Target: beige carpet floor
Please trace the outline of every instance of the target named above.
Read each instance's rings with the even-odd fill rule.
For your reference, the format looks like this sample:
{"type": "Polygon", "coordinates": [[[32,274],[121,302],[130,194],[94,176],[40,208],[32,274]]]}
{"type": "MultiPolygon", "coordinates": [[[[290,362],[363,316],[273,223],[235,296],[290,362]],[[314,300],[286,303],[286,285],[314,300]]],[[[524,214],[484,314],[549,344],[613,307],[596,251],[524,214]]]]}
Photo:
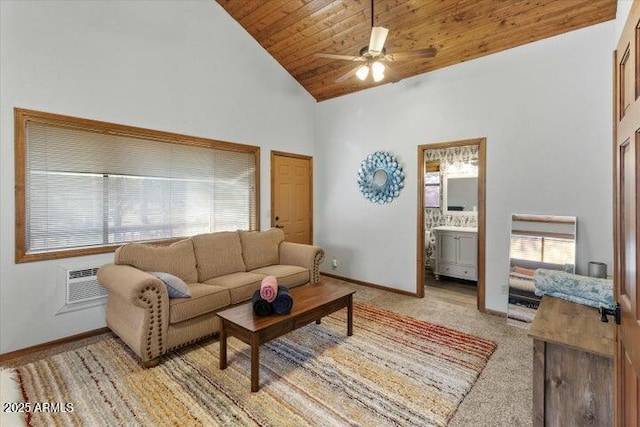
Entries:
{"type": "Polygon", "coordinates": [[[383,307],[390,310],[495,341],[499,345],[471,391],[462,402],[450,423],[450,427],[472,426],[493,427],[526,427],[532,425],[532,378],[533,344],[525,329],[507,325],[506,317],[484,314],[467,305],[457,304],[453,298],[444,299],[440,290],[426,286],[424,300],[343,282],[335,281],[356,289],[356,300],[383,307]]]}
{"type": "MultiPolygon", "coordinates": [[[[495,341],[498,346],[471,391],[462,402],[449,425],[453,427],[465,426],[492,427],[531,426],[532,388],[532,342],[524,329],[507,325],[506,318],[480,313],[469,305],[459,303],[456,298],[443,298],[441,290],[427,286],[425,299],[421,299],[328,278],[323,278],[328,281],[351,287],[356,290],[355,301],[379,306],[386,309],[495,341]]],[[[5,367],[22,365],[51,354],[60,352],[104,339],[108,334],[90,338],[57,348],[4,363],[5,367]]]]}

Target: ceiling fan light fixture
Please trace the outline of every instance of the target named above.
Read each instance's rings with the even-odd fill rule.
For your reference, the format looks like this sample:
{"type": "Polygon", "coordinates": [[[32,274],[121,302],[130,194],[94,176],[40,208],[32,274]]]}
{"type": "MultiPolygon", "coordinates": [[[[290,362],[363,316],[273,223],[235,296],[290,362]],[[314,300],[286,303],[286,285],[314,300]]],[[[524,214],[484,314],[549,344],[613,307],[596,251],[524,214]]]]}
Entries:
{"type": "Polygon", "coordinates": [[[371,65],[373,81],[378,82],[384,79],[384,74],[385,68],[384,64],[378,61],[376,61],[371,65]]]}
{"type": "Polygon", "coordinates": [[[367,65],[362,65],[356,72],[356,76],[362,81],[363,81],[368,77],[369,71],[369,66],[367,65]]]}

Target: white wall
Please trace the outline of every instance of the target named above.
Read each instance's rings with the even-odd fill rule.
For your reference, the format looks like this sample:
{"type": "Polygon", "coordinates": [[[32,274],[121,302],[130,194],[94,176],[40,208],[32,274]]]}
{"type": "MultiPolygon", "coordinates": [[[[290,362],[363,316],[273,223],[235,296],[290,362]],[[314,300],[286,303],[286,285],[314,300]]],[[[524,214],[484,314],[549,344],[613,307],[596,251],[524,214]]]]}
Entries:
{"type": "Polygon", "coordinates": [[[269,228],[269,153],[271,149],[313,155],[315,100],[235,22],[215,1],[116,2],[110,1],[1,1],[0,5],[0,124],[0,268],[0,354],[105,326],[103,307],[55,316],[62,303],[57,296],[56,278],[59,265],[72,266],[99,265],[112,259],[112,254],[54,261],[37,262],[15,265],[14,260],[14,193],[13,108],[18,107],[261,146],[261,228],[269,228]]]}
{"type": "Polygon", "coordinates": [[[510,220],[511,213],[576,215],[578,219],[577,268],[586,274],[588,260],[607,262],[611,271],[612,254],[611,81],[611,57],[615,21],[611,21],[384,86],[320,103],[317,110],[317,172],[316,243],[324,247],[328,260],[337,257],[339,268],[333,271],[326,260],[322,269],[339,275],[412,292],[416,291],[417,145],[482,137],[487,137],[486,307],[493,310],[506,311],[506,297],[499,289],[507,281],[510,220]],[[361,196],[356,185],[356,172],[362,159],[370,152],[388,149],[399,157],[405,171],[405,189],[391,205],[373,205],[361,196]]]}
{"type": "Polygon", "coordinates": [[[616,17],[614,47],[615,48],[624,28],[624,26],[633,4],[633,0],[618,0],[617,4],[616,17]]]}

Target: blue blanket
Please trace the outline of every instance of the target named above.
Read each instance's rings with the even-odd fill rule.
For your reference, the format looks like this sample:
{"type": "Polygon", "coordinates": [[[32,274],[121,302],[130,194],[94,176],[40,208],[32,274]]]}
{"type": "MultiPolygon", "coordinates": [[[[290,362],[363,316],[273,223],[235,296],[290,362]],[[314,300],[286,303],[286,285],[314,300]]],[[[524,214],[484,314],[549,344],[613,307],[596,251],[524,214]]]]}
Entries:
{"type": "Polygon", "coordinates": [[[273,309],[272,304],[262,298],[260,294],[260,290],[256,290],[252,297],[252,303],[254,311],[257,315],[261,316],[265,316],[269,315],[273,313],[273,309]]]}
{"type": "Polygon", "coordinates": [[[534,275],[535,294],[539,296],[548,295],[585,305],[597,308],[601,307],[614,308],[613,295],[613,281],[608,279],[602,279],[562,272],[562,271],[543,269],[536,269],[534,275]]]}
{"type": "Polygon", "coordinates": [[[288,288],[279,285],[276,297],[272,303],[274,313],[280,315],[285,314],[289,314],[293,306],[293,300],[291,296],[288,288]]]}

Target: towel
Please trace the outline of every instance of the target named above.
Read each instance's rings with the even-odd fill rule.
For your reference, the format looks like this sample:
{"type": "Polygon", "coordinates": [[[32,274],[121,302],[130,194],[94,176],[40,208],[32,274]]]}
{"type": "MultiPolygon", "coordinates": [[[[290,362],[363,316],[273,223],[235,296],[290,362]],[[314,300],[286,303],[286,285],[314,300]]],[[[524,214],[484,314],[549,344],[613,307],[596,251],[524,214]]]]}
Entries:
{"type": "Polygon", "coordinates": [[[278,286],[276,277],[272,275],[264,277],[261,283],[260,292],[260,296],[269,303],[273,302],[276,297],[278,289],[278,286]]]}
{"type": "Polygon", "coordinates": [[[260,297],[260,290],[256,290],[252,297],[252,301],[253,309],[256,314],[260,316],[265,316],[269,315],[273,313],[273,309],[272,304],[260,297]]]}
{"type": "Polygon", "coordinates": [[[280,315],[285,314],[289,314],[293,306],[293,300],[290,294],[289,289],[283,286],[278,286],[277,290],[277,294],[272,304],[274,313],[280,315]]]}
{"type": "Polygon", "coordinates": [[[601,307],[614,308],[613,295],[613,280],[596,278],[568,273],[561,271],[542,269],[537,269],[534,274],[535,294],[539,296],[548,295],[585,305],[597,308],[601,307]]]}

